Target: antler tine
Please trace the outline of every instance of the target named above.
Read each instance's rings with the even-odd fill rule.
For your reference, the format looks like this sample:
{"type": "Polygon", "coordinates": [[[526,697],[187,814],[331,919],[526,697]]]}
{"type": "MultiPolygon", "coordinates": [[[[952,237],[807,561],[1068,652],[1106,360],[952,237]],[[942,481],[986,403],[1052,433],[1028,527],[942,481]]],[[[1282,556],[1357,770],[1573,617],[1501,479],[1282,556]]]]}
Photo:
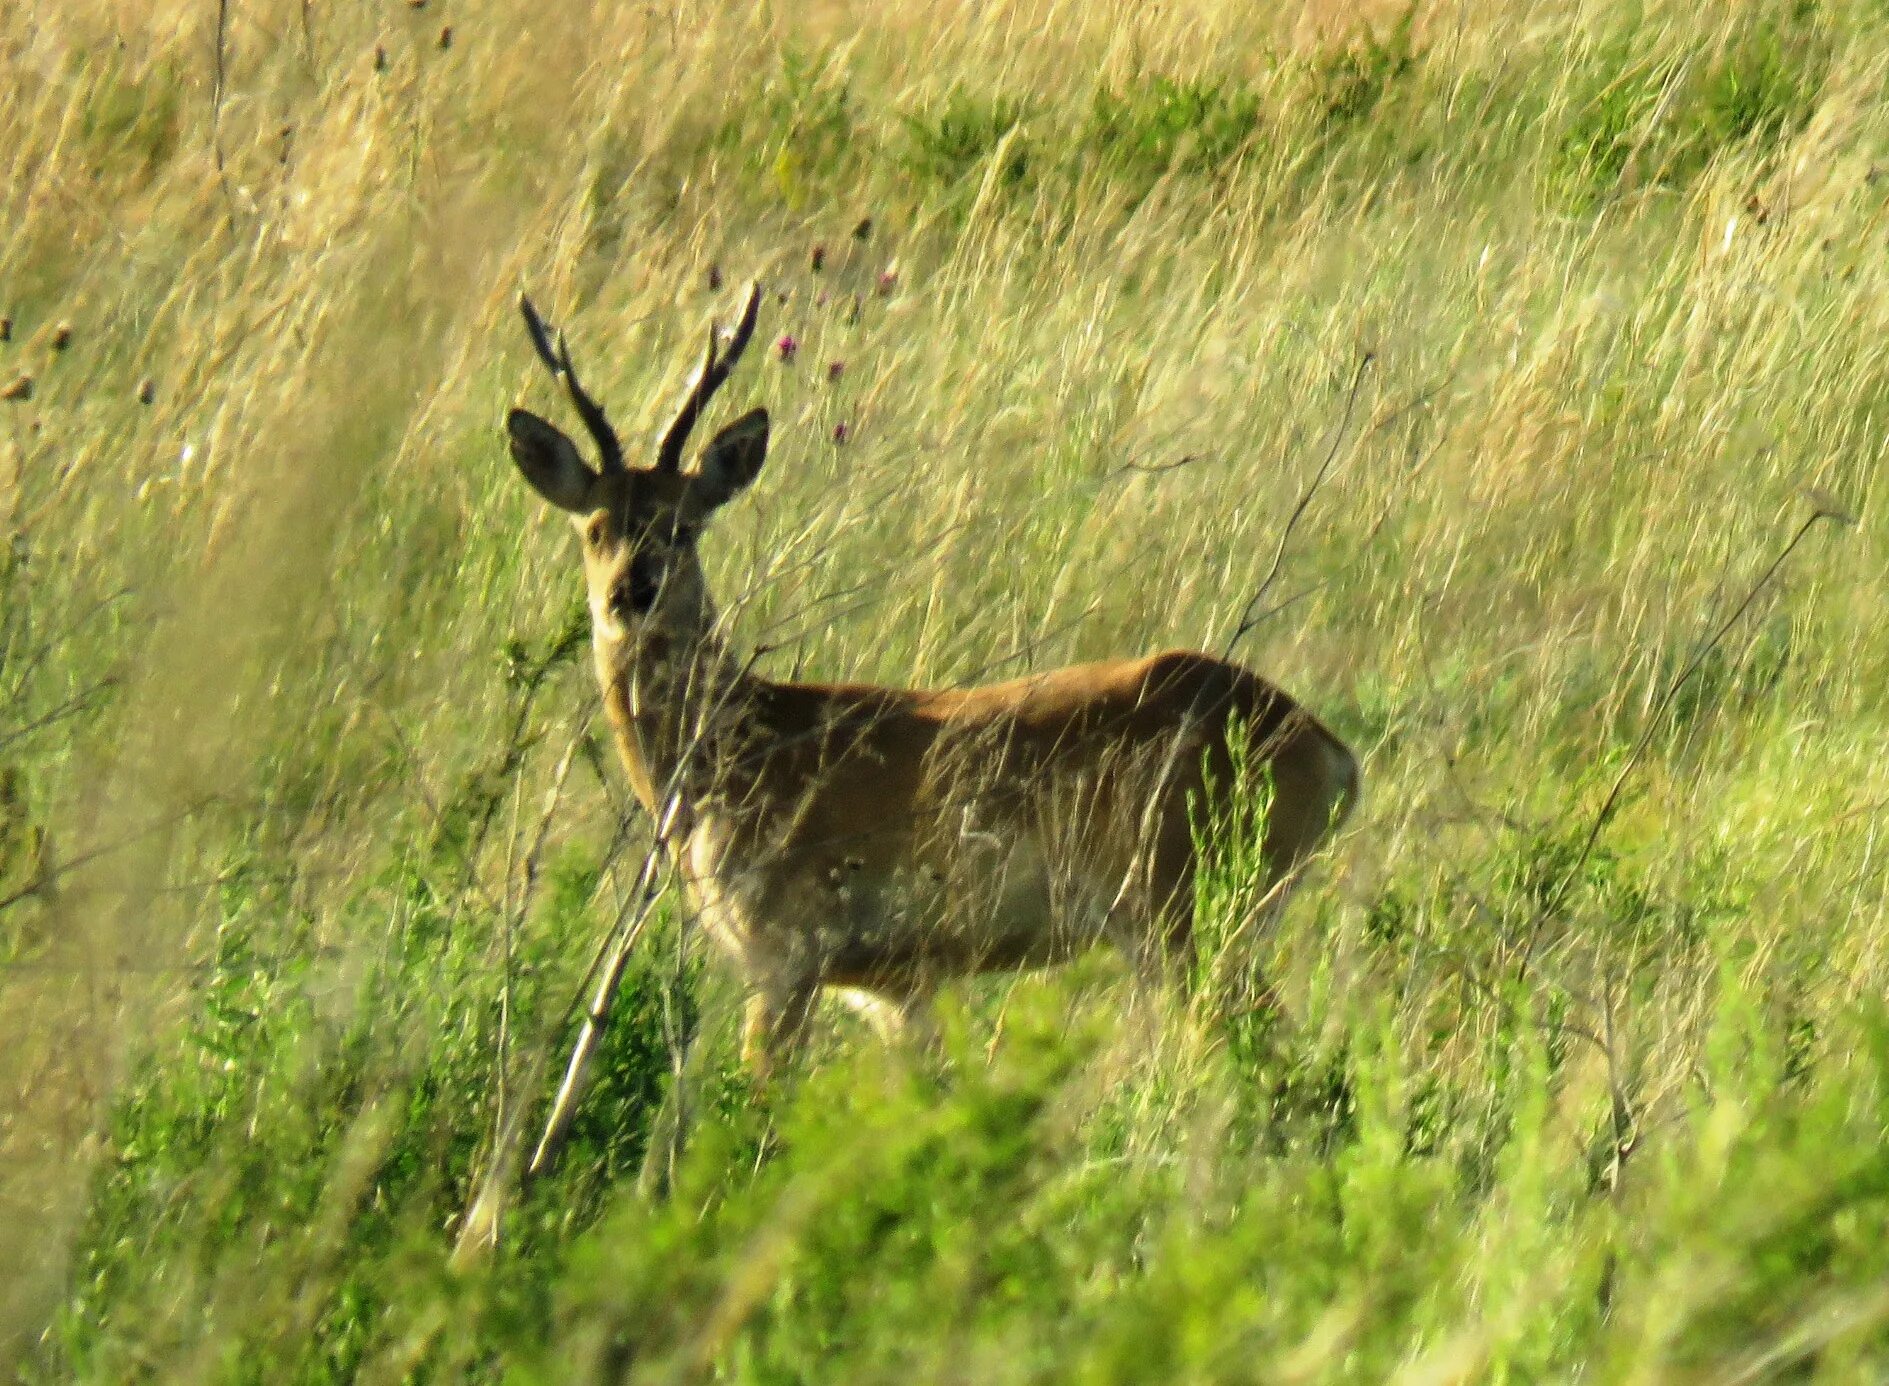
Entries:
{"type": "Polygon", "coordinates": [[[561,331],[557,340],[564,382],[573,404],[597,445],[604,470],[614,471],[623,469],[623,456],[621,444],[603,409],[582,386],[575,371],[564,335],[561,331]]]}
{"type": "Polygon", "coordinates": [[[565,335],[558,331],[554,348],[550,329],[526,295],[520,294],[520,305],[534,349],[541,360],[564,384],[569,397],[596,445],[604,471],[622,470],[623,454],[621,444],[603,409],[583,387],[574,369],[565,335]]]}
{"type": "Polygon", "coordinates": [[[680,470],[683,449],[693,428],[716,392],[725,381],[747,347],[757,324],[761,295],[760,283],[751,281],[740,317],[718,352],[717,328],[711,320],[707,345],[702,362],[692,378],[687,394],[663,436],[657,454],[656,470],[675,472],[680,470]]]}
{"type": "Polygon", "coordinates": [[[521,293],[518,303],[534,348],[541,361],[556,375],[562,370],[552,346],[550,331],[528,296],[521,293]]]}
{"type": "Polygon", "coordinates": [[[759,281],[750,281],[740,316],[728,342],[727,353],[723,359],[727,367],[731,367],[745,350],[757,324],[762,292],[759,281]]]}

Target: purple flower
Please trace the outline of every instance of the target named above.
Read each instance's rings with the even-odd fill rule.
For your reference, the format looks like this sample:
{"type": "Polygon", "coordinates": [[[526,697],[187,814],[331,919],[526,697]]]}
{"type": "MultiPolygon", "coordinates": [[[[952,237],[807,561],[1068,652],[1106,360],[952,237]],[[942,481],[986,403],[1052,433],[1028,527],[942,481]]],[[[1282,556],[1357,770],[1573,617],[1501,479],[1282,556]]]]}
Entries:
{"type": "Polygon", "coordinates": [[[829,382],[837,382],[845,371],[845,362],[841,360],[833,360],[828,364],[826,374],[829,382]]]}
{"type": "Polygon", "coordinates": [[[809,258],[811,272],[818,273],[823,270],[826,256],[826,249],[823,243],[817,243],[812,246],[809,258]]]}
{"type": "Polygon", "coordinates": [[[790,334],[783,334],[775,344],[775,349],[779,359],[784,363],[793,361],[799,347],[798,340],[790,334]]]}
{"type": "Polygon", "coordinates": [[[852,431],[850,425],[843,420],[835,424],[832,433],[833,442],[837,445],[843,445],[849,441],[852,431]]]}
{"type": "Polygon", "coordinates": [[[895,267],[888,267],[879,276],[877,282],[877,291],[882,296],[890,296],[898,285],[898,273],[895,267]]]}

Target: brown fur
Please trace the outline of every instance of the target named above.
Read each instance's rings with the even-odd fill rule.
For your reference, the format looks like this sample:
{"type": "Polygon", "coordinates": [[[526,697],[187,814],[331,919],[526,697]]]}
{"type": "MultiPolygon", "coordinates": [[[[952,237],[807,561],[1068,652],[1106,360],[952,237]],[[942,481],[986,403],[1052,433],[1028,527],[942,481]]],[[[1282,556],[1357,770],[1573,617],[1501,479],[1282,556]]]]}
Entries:
{"type": "MultiPolygon", "coordinates": [[[[1210,786],[1233,782],[1235,726],[1244,734],[1244,773],[1270,781],[1263,853],[1283,895],[1304,862],[1347,814],[1359,792],[1359,769],[1349,749],[1287,695],[1240,666],[1189,651],[1074,666],[980,688],[935,691],[770,681],[753,675],[724,649],[693,541],[710,513],[754,479],[766,453],[767,417],[756,410],[715,436],[694,472],[609,465],[592,472],[566,437],[537,417],[513,411],[512,454],[536,489],[575,517],[583,544],[597,674],[632,788],[667,833],[706,929],[732,957],[752,992],[743,1045],[751,1060],[766,1063],[798,1041],[820,988],[838,988],[885,1028],[896,1028],[948,977],[1061,962],[1106,938],[1151,979],[1172,974],[1190,949],[1195,832],[1210,786]]],[[[725,358],[712,349],[685,408],[698,413],[746,340],[741,334],[725,358]]],[[[753,297],[741,332],[752,331],[753,297]]]]}

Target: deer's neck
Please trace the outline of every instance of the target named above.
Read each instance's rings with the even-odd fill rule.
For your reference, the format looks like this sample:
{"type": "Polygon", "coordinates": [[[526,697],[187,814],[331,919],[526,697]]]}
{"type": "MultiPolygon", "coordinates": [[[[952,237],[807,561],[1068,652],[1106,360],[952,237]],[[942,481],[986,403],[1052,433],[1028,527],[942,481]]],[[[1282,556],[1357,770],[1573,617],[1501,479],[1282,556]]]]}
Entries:
{"type": "Polygon", "coordinates": [[[708,792],[718,761],[737,740],[755,680],[712,632],[656,633],[637,639],[612,640],[597,635],[593,647],[606,708],[631,785],[639,800],[673,838],[694,814],[694,808],[708,792]]]}

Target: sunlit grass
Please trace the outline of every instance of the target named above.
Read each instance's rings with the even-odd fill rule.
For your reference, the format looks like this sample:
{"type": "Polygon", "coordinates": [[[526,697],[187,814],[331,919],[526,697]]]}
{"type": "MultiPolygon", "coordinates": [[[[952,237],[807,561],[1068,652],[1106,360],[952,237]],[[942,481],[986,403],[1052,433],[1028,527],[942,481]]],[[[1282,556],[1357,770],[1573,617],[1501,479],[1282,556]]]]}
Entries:
{"type": "MultiPolygon", "coordinates": [[[[5,14],[0,382],[0,711],[0,1342],[41,1380],[661,1377],[751,1379],[1645,1379],[1868,1375],[1884,1365],[1885,1059],[1883,525],[1874,503],[1889,391],[1880,20],[1867,4],[1260,6],[703,8],[232,4],[216,83],[216,5],[75,0],[5,14]],[[514,479],[496,428],[511,401],[553,407],[511,306],[527,286],[560,324],[632,446],[644,445],[712,314],[753,273],[769,285],[762,332],[799,342],[791,363],[757,352],[727,394],[774,414],[773,460],[704,545],[737,633],[769,675],[948,684],[1172,645],[1224,649],[1278,552],[1285,520],[1329,461],[1238,655],[1300,696],[1364,754],[1367,803],[1274,935],[1203,968],[1266,973],[1283,1009],[1141,1004],[1112,959],[950,992],[939,1054],[884,1053],[834,1014],[797,1083],[760,1095],[735,1071],[731,980],[667,907],[640,953],[565,1165],[513,1209],[489,1264],[449,1270],[452,1242],[504,1111],[542,1102],[573,988],[629,889],[646,837],[597,724],[570,536],[514,479]],[[1667,692],[1814,507],[1810,486],[1861,517],[1817,528],[1670,697],[1667,692]]],[[[1205,938],[1236,937],[1251,894],[1235,843],[1202,902],[1205,938]]]]}

